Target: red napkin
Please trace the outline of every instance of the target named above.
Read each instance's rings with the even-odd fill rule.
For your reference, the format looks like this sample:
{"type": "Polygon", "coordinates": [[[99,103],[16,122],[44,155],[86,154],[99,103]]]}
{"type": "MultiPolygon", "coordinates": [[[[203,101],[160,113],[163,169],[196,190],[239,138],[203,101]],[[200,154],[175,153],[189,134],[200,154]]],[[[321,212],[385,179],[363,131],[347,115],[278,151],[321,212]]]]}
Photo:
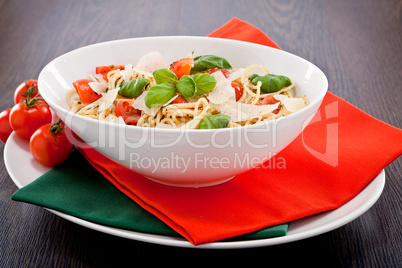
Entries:
{"type": "MultiPolygon", "coordinates": [[[[402,154],[402,130],[386,124],[368,115],[335,95],[328,92],[318,113],[300,136],[279,154],[259,167],[237,176],[229,182],[217,186],[194,189],[165,186],[151,181],[114,163],[93,149],[80,149],[90,163],[120,190],[140,205],[163,221],[195,245],[224,239],[275,225],[290,222],[314,214],[338,208],[354,197],[385,167],[402,154]]],[[[235,18],[208,36],[215,37],[230,38],[254,42],[278,48],[262,31],[243,21],[235,18]]]]}

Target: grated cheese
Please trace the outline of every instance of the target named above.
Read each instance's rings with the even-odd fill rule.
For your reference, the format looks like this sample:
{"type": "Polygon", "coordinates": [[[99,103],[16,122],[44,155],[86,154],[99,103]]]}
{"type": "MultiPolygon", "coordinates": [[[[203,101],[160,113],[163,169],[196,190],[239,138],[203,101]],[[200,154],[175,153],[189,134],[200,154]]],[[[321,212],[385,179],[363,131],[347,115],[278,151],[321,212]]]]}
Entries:
{"type": "Polygon", "coordinates": [[[296,112],[302,109],[307,106],[306,105],[305,102],[303,98],[289,98],[288,96],[279,94],[274,94],[273,97],[281,102],[288,111],[292,113],[296,112]]]}
{"type": "Polygon", "coordinates": [[[167,61],[159,52],[155,51],[156,52],[151,52],[147,54],[146,54],[140,58],[136,66],[139,69],[145,72],[147,72],[152,73],[154,70],[162,68],[167,68],[169,67],[169,63],[167,61]]]}
{"type": "Polygon", "coordinates": [[[237,122],[246,120],[263,115],[268,114],[278,108],[279,103],[274,104],[270,105],[254,105],[241,103],[231,100],[227,100],[224,104],[214,105],[212,106],[221,113],[226,115],[230,117],[232,121],[237,122]]]}
{"type": "Polygon", "coordinates": [[[144,91],[142,94],[135,99],[132,105],[135,109],[141,110],[145,113],[151,116],[155,116],[159,110],[160,110],[161,106],[158,107],[148,108],[145,103],[145,97],[148,91],[144,91]]]}
{"type": "Polygon", "coordinates": [[[125,64],[125,68],[124,70],[120,70],[120,73],[122,76],[123,81],[127,82],[131,80],[131,78],[134,74],[134,70],[132,65],[131,64],[127,64],[126,66],[125,64]]]}
{"type": "Polygon", "coordinates": [[[222,72],[218,71],[211,74],[215,77],[217,83],[216,84],[215,88],[210,91],[207,97],[211,103],[216,104],[221,104],[225,102],[230,99],[235,99],[235,92],[231,85],[231,82],[224,76],[222,72]]]}
{"type": "Polygon", "coordinates": [[[117,117],[115,115],[111,114],[109,114],[105,119],[105,121],[112,123],[121,124],[125,125],[125,123],[122,117],[121,116],[117,117]]]}
{"type": "Polygon", "coordinates": [[[111,108],[117,96],[119,88],[109,90],[107,93],[102,93],[102,96],[100,100],[98,111],[101,112],[111,108]]]}
{"type": "Polygon", "coordinates": [[[238,79],[241,78],[242,75],[245,69],[243,68],[239,68],[238,70],[230,74],[230,76],[226,79],[229,80],[230,82],[234,82],[233,81],[238,79]]]}
{"type": "Polygon", "coordinates": [[[102,75],[100,74],[92,74],[88,77],[94,82],[89,82],[88,84],[91,88],[92,90],[98,94],[105,92],[108,85],[108,83],[104,80],[102,75]]]}

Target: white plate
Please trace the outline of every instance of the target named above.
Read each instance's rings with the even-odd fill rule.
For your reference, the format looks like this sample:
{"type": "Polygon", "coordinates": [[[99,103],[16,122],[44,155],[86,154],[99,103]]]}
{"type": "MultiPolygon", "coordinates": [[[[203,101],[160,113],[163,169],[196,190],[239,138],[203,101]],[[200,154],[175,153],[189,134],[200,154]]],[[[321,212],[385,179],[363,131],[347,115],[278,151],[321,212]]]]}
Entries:
{"type": "MultiPolygon", "coordinates": [[[[357,196],[339,208],[328,212],[322,213],[294,221],[290,224],[287,236],[255,240],[223,242],[217,242],[195,246],[183,238],[149,234],[110,227],[90,222],[62,213],[48,209],[51,212],[65,219],[88,228],[117,236],[140,241],[170,246],[182,247],[219,249],[246,248],[275,245],[291,242],[315,236],[335,229],[346,224],[360,216],[370,208],[378,199],[382,193],[385,182],[385,173],[383,169],[373,181],[368,184],[357,196]]],[[[34,160],[30,153],[28,143],[17,136],[13,133],[9,138],[4,149],[4,159],[5,165],[14,183],[20,188],[28,184],[49,170],[34,160]],[[25,164],[23,169],[19,164],[22,160],[25,164]]]]}

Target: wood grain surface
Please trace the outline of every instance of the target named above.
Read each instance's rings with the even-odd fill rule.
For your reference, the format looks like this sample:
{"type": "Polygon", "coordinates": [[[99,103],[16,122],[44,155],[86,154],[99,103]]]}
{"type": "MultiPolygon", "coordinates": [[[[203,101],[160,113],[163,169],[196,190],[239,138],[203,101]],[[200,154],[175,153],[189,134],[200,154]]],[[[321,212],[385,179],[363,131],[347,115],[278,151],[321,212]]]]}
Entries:
{"type": "MultiPolygon", "coordinates": [[[[402,128],[401,108],[402,104],[402,2],[398,0],[377,1],[373,0],[306,1],[222,0],[191,1],[179,0],[120,1],[0,0],[0,66],[1,86],[0,110],[11,108],[14,90],[24,80],[38,77],[40,71],[49,61],[62,54],[77,48],[94,43],[125,38],[170,35],[190,35],[205,36],[235,16],[260,28],[283,49],[307,59],[323,70],[329,81],[329,90],[374,117],[398,128],[402,128]]],[[[150,244],[116,237],[85,228],[60,218],[39,207],[12,201],[11,196],[17,189],[7,173],[2,154],[0,160],[0,267],[98,267],[145,266],[168,263],[178,266],[199,264],[214,267],[219,265],[270,266],[279,261],[284,267],[303,264],[316,267],[402,267],[401,200],[401,179],[402,161],[401,157],[386,167],[386,185],[381,197],[373,207],[359,218],[333,231],[311,238],[282,245],[240,250],[212,250],[186,249],[150,244]]]]}

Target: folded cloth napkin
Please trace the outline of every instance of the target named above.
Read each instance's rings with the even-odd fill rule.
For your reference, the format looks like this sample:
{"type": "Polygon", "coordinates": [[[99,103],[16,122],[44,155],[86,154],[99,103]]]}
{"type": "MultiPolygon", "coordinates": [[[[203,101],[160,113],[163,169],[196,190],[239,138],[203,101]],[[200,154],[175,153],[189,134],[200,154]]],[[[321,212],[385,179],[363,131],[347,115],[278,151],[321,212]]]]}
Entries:
{"type": "MultiPolygon", "coordinates": [[[[239,175],[227,183],[215,186],[195,189],[170,187],[156,183],[118,165],[91,148],[78,148],[90,164],[121,191],[143,208],[151,213],[195,245],[226,239],[288,222],[318,213],[338,208],[354,197],[386,166],[402,154],[402,131],[372,117],[331,93],[327,93],[319,111],[303,132],[293,142],[277,155],[259,167],[239,175]]],[[[258,43],[279,48],[262,31],[246,22],[234,18],[208,36],[212,37],[229,38],[258,43]]]]}
{"type": "MultiPolygon", "coordinates": [[[[173,236],[181,236],[165,224],[156,217],[145,210],[116,188],[95,169],[90,165],[79,151],[74,150],[67,160],[60,165],[53,168],[31,183],[15,192],[12,197],[13,200],[33,204],[51,209],[92,222],[113,227],[146,233],[173,236]]],[[[286,235],[288,224],[282,224],[280,225],[260,230],[234,238],[238,240],[268,238],[286,235]]]]}

